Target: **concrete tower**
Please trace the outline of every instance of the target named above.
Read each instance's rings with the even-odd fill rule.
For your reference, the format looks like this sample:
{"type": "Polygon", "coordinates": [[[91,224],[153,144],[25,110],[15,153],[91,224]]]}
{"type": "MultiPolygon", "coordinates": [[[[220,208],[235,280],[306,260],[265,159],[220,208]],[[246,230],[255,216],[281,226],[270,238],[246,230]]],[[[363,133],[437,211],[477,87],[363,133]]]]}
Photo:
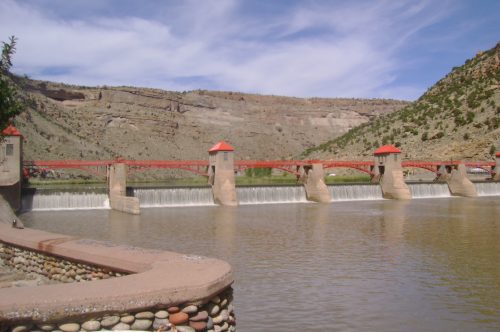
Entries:
{"type": "Polygon", "coordinates": [[[128,168],[126,164],[119,160],[108,167],[108,192],[110,207],[115,210],[132,214],[140,214],[140,203],[138,197],[130,197],[126,196],[126,185],[128,168]]]}
{"type": "Polygon", "coordinates": [[[234,206],[238,205],[236,194],[234,171],[234,148],[225,142],[221,141],[212,147],[209,151],[209,168],[208,173],[209,177],[208,182],[212,187],[214,202],[221,205],[234,206]]]}
{"type": "Polygon", "coordinates": [[[22,167],[22,136],[19,132],[13,125],[10,125],[2,131],[1,136],[2,136],[0,156],[0,193],[11,206],[13,210],[19,210],[21,206],[22,167]]]}
{"type": "Polygon", "coordinates": [[[408,186],[404,181],[403,172],[401,162],[401,150],[391,145],[386,145],[377,149],[374,153],[375,162],[373,172],[374,170],[374,180],[378,181],[380,184],[384,198],[395,199],[411,199],[411,194],[408,186]]]}

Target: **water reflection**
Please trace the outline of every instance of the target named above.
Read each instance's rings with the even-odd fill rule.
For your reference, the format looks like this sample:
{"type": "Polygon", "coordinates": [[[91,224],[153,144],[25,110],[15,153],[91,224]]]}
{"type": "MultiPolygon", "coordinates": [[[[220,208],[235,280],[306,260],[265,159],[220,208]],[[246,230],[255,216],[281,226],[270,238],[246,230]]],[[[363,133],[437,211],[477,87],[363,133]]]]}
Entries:
{"type": "Polygon", "coordinates": [[[213,209],[215,212],[213,217],[215,229],[214,234],[215,246],[217,252],[222,252],[226,251],[228,256],[229,255],[236,250],[236,219],[237,207],[228,207],[220,206],[213,209]]]}

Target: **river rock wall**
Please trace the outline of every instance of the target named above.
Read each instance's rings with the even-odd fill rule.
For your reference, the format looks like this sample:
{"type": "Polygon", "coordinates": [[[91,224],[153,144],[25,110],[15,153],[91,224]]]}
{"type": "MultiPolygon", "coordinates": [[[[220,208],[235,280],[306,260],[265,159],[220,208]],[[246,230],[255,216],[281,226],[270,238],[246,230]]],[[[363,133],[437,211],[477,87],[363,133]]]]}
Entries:
{"type": "Polygon", "coordinates": [[[210,258],[142,248],[115,245],[111,243],[78,238],[26,228],[18,229],[6,222],[0,222],[0,264],[20,273],[41,276],[50,280],[50,284],[34,286],[0,288],[0,332],[57,331],[69,332],[107,330],[202,332],[236,331],[232,286],[233,280],[231,268],[226,262],[210,258]]]}

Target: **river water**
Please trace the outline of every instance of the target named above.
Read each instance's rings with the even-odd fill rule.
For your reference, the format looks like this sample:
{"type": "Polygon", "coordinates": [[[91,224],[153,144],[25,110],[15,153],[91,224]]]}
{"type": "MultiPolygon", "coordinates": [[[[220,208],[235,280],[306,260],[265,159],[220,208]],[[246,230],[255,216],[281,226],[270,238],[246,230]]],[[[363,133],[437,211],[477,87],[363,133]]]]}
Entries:
{"type": "Polygon", "coordinates": [[[245,205],[233,208],[213,206],[154,208],[143,209],[140,217],[109,210],[43,211],[27,212],[22,216],[27,226],[44,230],[131,245],[215,257],[228,261],[234,269],[235,307],[239,332],[262,331],[500,331],[500,196],[474,198],[440,198],[405,201],[379,200],[334,202],[330,204],[297,203],[283,204],[245,205]]]}

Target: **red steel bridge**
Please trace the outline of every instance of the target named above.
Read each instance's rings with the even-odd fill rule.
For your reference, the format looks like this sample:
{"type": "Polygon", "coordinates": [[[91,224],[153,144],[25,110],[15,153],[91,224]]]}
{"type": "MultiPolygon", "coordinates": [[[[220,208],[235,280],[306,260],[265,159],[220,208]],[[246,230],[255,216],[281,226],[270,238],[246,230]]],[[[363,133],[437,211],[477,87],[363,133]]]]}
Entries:
{"type": "MultiPolygon", "coordinates": [[[[23,164],[25,174],[33,174],[34,170],[38,172],[43,171],[63,169],[75,169],[82,170],[95,175],[106,177],[107,173],[107,167],[113,164],[120,163],[126,164],[129,168],[129,173],[145,171],[152,169],[178,169],[188,171],[203,176],[208,176],[207,170],[209,165],[208,160],[136,160],[116,159],[114,160],[45,160],[25,161],[23,164]]],[[[328,160],[270,160],[266,161],[252,160],[236,160],[234,163],[235,171],[242,171],[253,168],[272,168],[298,175],[300,167],[309,166],[313,164],[322,164],[324,169],[343,168],[348,168],[357,170],[372,175],[372,169],[375,165],[375,161],[350,161],[328,160]]],[[[463,163],[467,167],[481,169],[493,175],[493,168],[496,162],[490,161],[465,162],[457,161],[402,161],[402,167],[407,168],[418,168],[427,170],[438,174],[440,166],[451,166],[463,163]]]]}

